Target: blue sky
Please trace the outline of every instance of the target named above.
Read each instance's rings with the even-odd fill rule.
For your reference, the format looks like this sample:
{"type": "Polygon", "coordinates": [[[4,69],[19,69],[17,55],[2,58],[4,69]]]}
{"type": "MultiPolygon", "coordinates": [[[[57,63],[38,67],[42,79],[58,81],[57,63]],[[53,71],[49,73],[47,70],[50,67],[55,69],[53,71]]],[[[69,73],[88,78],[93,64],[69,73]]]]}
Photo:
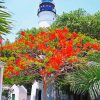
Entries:
{"type": "MultiPolygon", "coordinates": [[[[41,0],[5,0],[5,5],[10,13],[12,14],[13,26],[12,31],[11,29],[11,34],[6,36],[6,38],[7,38],[12,42],[14,41],[16,36],[15,34],[21,29],[25,29],[29,28],[29,29],[33,27],[38,27],[38,23],[37,10],[39,6],[39,4],[41,0]]],[[[88,12],[92,14],[93,13],[98,12],[96,11],[100,10],[100,0],[54,0],[54,2],[56,6],[57,14],[59,15],[63,13],[64,12],[68,12],[72,10],[75,10],[79,8],[83,8],[84,9],[88,12]]]]}

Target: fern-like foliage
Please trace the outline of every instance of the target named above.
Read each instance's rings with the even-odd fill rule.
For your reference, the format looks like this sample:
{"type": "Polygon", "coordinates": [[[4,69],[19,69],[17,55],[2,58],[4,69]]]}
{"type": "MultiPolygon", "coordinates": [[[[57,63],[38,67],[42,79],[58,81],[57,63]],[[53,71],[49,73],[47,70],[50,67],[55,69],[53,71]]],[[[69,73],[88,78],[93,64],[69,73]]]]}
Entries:
{"type": "Polygon", "coordinates": [[[90,96],[91,99],[94,100],[100,95],[100,65],[96,66],[90,66],[84,69],[78,70],[76,72],[70,73],[68,76],[67,74],[66,78],[69,82],[70,86],[70,89],[76,93],[81,94],[79,93],[83,94],[87,92],[89,92],[90,96]],[[69,76],[70,75],[70,79],[68,78],[69,76]]]}

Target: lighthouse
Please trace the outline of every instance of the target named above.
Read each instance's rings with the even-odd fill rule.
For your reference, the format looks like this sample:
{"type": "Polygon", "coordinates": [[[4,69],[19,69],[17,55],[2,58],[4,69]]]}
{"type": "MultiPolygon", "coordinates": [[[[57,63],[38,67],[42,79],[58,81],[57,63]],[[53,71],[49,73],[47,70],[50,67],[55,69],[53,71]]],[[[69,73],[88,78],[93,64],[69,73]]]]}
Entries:
{"type": "Polygon", "coordinates": [[[37,14],[39,18],[39,27],[44,28],[48,27],[55,21],[56,17],[56,13],[55,4],[54,5],[53,0],[41,0],[41,4],[40,2],[38,12],[37,14]]]}
{"type": "MultiPolygon", "coordinates": [[[[47,28],[48,27],[55,21],[56,17],[56,13],[55,4],[54,5],[53,0],[41,0],[40,4],[39,5],[38,13],[37,14],[39,18],[39,27],[42,28],[47,28]]],[[[43,89],[43,85],[42,81],[38,80],[34,80],[32,87],[31,94],[31,99],[29,100],[44,100],[44,95],[43,97],[44,93],[43,89]]],[[[55,93],[55,89],[53,84],[51,84],[48,86],[47,93],[47,100],[55,100],[54,97],[55,99],[54,91],[55,93]]]]}

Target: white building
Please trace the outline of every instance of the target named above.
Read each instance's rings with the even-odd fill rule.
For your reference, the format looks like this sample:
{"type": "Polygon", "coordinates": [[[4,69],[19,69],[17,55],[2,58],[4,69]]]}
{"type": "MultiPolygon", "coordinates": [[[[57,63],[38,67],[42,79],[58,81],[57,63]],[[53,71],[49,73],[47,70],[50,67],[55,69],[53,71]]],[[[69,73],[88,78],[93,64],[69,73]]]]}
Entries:
{"type": "MultiPolygon", "coordinates": [[[[44,100],[43,87],[43,85],[41,81],[34,81],[34,82],[32,86],[31,96],[31,100],[44,100]]],[[[54,84],[52,83],[48,86],[47,93],[47,100],[56,100],[56,95],[55,97],[56,93],[55,88],[54,89],[54,84]]]]}
{"type": "Polygon", "coordinates": [[[19,86],[18,84],[18,86],[14,84],[10,89],[9,93],[9,97],[8,100],[27,100],[27,91],[25,87],[23,86],[19,86]]]}
{"type": "Polygon", "coordinates": [[[31,100],[36,100],[37,97],[37,99],[38,100],[38,98],[41,98],[39,100],[43,100],[43,91],[42,93],[43,88],[42,84],[39,80],[39,82],[35,81],[34,82],[32,86],[31,95],[31,100]]]}
{"type": "Polygon", "coordinates": [[[39,6],[38,12],[37,16],[38,14],[39,20],[39,27],[45,28],[48,27],[55,21],[56,17],[56,13],[55,4],[54,5],[53,0],[41,0],[41,2],[39,6]]]}

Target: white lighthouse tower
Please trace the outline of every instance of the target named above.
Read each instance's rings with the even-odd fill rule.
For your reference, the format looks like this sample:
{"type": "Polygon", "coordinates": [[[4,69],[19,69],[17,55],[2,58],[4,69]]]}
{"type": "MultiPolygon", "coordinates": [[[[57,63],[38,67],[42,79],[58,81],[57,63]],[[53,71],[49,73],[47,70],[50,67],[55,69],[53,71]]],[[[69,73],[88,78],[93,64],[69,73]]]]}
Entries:
{"type": "Polygon", "coordinates": [[[54,5],[53,0],[41,0],[41,2],[39,6],[38,12],[37,16],[38,14],[39,20],[39,27],[44,28],[48,27],[54,22],[56,17],[56,13],[55,4],[54,5]]]}

